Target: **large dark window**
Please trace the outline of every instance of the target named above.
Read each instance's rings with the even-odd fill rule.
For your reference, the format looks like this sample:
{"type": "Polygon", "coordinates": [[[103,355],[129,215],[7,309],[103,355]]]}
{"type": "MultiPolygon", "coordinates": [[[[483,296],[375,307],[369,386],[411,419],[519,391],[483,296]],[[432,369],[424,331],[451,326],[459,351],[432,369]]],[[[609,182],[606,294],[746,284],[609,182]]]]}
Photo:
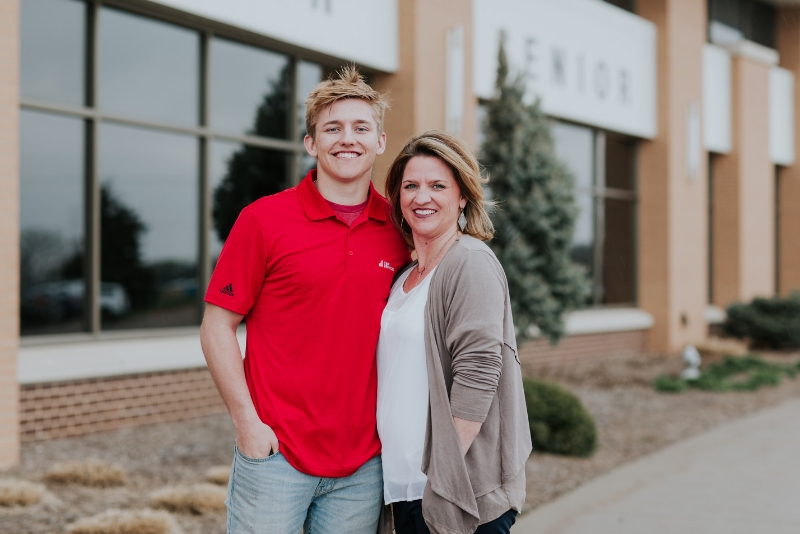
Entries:
{"type": "Polygon", "coordinates": [[[624,136],[557,121],[552,127],[556,152],[573,174],[575,181],[575,198],[579,212],[573,236],[571,255],[573,260],[585,267],[591,286],[591,294],[587,300],[587,305],[632,304],[636,302],[635,285],[636,281],[635,260],[635,142],[624,136]]]}
{"type": "Polygon", "coordinates": [[[21,271],[21,331],[22,335],[80,331],[85,329],[85,283],[83,275],[85,210],[84,206],[85,146],[84,122],[78,118],[25,110],[21,113],[20,136],[21,150],[20,233],[21,271]]]}
{"type": "Polygon", "coordinates": [[[776,48],[775,38],[776,10],[773,6],[759,0],[708,0],[708,16],[709,22],[715,21],[739,31],[744,38],[771,48],[776,48]]]}
{"type": "Polygon", "coordinates": [[[22,3],[21,126],[21,334],[25,335],[198,325],[203,291],[223,242],[241,209],[258,198],[291,187],[316,162],[303,149],[305,98],[325,72],[322,66],[293,56],[238,42],[236,32],[224,35],[209,27],[189,27],[184,19],[158,20],[94,2],[75,0],[26,0],[22,3]]]}

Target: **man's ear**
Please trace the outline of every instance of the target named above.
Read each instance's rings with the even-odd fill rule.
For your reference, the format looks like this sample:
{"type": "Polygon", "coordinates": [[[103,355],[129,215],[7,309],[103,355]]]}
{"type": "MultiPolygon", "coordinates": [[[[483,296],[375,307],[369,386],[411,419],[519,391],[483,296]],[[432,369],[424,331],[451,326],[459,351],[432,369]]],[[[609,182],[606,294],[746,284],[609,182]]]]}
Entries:
{"type": "Polygon", "coordinates": [[[376,151],[376,155],[382,155],[384,152],[386,148],[386,136],[385,132],[382,132],[379,137],[378,142],[378,148],[376,151]]]}
{"type": "Polygon", "coordinates": [[[309,155],[313,157],[317,157],[317,152],[315,140],[309,135],[305,135],[303,142],[306,150],[309,155]]]}

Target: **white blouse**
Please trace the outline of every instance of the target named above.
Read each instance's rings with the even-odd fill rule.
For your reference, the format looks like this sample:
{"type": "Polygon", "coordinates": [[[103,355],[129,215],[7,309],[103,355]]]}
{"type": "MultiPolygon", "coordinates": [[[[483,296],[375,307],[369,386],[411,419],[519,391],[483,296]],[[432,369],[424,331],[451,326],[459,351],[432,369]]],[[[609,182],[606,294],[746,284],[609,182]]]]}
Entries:
{"type": "Polygon", "coordinates": [[[392,290],[382,316],[380,336],[377,349],[378,388],[377,411],[377,428],[382,444],[382,456],[385,503],[417,500],[422,498],[427,479],[421,468],[424,439],[426,429],[429,397],[424,339],[424,311],[434,268],[420,284],[406,294],[402,286],[410,273],[416,276],[415,269],[409,269],[397,282],[392,290]]]}

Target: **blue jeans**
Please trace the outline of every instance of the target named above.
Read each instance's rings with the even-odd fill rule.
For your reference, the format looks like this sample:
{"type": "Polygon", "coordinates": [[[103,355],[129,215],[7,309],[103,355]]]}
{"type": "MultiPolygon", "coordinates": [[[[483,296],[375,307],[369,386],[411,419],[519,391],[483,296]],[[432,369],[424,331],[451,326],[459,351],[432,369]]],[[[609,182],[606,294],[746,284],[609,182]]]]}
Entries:
{"type": "Polygon", "coordinates": [[[302,527],[305,534],[348,533],[359,534],[372,534],[376,532],[383,499],[383,483],[380,457],[372,458],[349,477],[335,478],[326,478],[307,475],[293,468],[280,452],[263,459],[247,458],[235,447],[226,503],[228,510],[227,534],[300,534],[302,527]]]}

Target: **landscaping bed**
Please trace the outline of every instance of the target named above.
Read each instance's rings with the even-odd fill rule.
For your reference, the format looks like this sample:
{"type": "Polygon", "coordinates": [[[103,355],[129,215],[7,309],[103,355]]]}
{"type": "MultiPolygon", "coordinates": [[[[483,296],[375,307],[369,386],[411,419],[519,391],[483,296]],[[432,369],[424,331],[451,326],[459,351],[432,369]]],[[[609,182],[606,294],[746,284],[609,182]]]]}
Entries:
{"type": "MultiPolygon", "coordinates": [[[[584,459],[537,453],[532,454],[527,464],[528,490],[526,510],[535,508],[620,465],[679,441],[707,431],[718,425],[800,395],[800,378],[784,378],[777,387],[766,387],[750,392],[730,392],[720,393],[691,390],[676,394],[656,392],[652,386],[652,380],[659,375],[668,374],[677,375],[684,366],[679,359],[641,356],[612,362],[575,364],[533,371],[528,375],[559,383],[577,395],[594,418],[597,427],[599,447],[592,457],[584,459]]],[[[790,364],[800,359],[800,353],[764,353],[764,358],[769,361],[790,364]]]]}
{"type": "MultiPolygon", "coordinates": [[[[110,509],[138,510],[152,505],[152,493],[170,486],[203,483],[208,469],[229,464],[232,456],[233,428],[226,414],[176,422],[144,426],[88,436],[23,444],[21,464],[17,467],[1,474],[0,478],[19,478],[45,485],[46,492],[41,502],[27,507],[0,508],[0,523],[3,533],[25,534],[65,532],[65,528],[79,519],[99,514],[110,509]],[[124,484],[103,488],[45,482],[45,474],[61,461],[105,460],[121,466],[128,474],[124,484]]],[[[534,453],[527,464],[528,484],[527,510],[537,507],[615,467],[670,444],[706,431],[717,425],[800,395],[800,379],[784,378],[780,385],[751,392],[716,393],[691,390],[677,394],[659,393],[650,384],[658,375],[678,373],[682,367],[680,360],[643,356],[610,362],[574,364],[533,371],[528,375],[558,383],[576,394],[595,419],[599,445],[593,456],[584,459],[534,453]]],[[[225,533],[225,512],[209,510],[202,512],[172,512],[184,533],[225,533]]],[[[775,353],[765,355],[771,361],[790,363],[800,360],[800,353],[786,354],[775,353]]]]}

